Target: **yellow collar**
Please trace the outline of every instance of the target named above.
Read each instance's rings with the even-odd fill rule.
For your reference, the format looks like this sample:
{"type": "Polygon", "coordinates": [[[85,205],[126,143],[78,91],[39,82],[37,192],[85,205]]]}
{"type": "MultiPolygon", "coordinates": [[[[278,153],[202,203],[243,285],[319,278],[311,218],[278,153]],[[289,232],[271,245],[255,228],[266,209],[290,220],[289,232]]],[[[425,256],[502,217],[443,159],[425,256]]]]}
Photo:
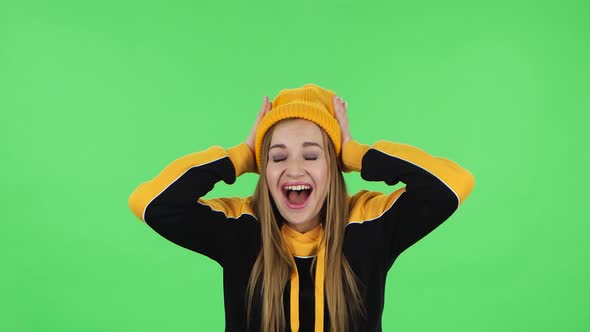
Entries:
{"type": "Polygon", "coordinates": [[[299,282],[298,271],[293,256],[311,256],[317,253],[315,287],[315,332],[322,332],[324,320],[324,293],[325,249],[325,241],[321,241],[323,237],[323,229],[322,224],[305,233],[300,233],[284,223],[281,229],[283,237],[291,254],[292,262],[295,268],[291,277],[290,306],[290,324],[292,332],[297,332],[299,329],[299,282]],[[317,249],[319,244],[319,251],[317,249]]]}
{"type": "Polygon", "coordinates": [[[297,256],[310,256],[315,255],[318,242],[323,234],[323,228],[321,223],[313,229],[305,233],[301,233],[298,231],[283,223],[282,229],[282,233],[291,253],[297,256]]]}

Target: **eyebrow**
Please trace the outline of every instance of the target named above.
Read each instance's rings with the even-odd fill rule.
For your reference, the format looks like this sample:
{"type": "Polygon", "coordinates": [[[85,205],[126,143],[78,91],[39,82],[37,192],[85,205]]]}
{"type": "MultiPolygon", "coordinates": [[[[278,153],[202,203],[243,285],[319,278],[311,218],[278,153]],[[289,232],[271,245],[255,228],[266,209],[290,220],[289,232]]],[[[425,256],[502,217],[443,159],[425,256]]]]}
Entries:
{"type": "MultiPolygon", "coordinates": [[[[323,150],[322,146],[319,144],[315,142],[311,142],[307,141],[303,143],[303,147],[307,147],[314,146],[318,147],[323,150]]],[[[284,144],[274,144],[268,149],[270,150],[274,148],[279,148],[286,149],[286,145],[284,144]]]]}

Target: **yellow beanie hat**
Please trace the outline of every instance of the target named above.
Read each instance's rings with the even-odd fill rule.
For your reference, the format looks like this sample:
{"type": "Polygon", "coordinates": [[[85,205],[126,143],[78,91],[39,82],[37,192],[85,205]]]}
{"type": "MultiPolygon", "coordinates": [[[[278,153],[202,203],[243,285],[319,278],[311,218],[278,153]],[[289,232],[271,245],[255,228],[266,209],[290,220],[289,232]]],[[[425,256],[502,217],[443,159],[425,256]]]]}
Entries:
{"type": "Polygon", "coordinates": [[[255,151],[256,161],[259,171],[261,168],[261,156],[262,142],[266,133],[273,125],[282,120],[290,118],[299,118],[308,120],[315,123],[326,132],[333,142],[337,155],[339,155],[341,147],[341,135],[339,125],[335,117],[333,102],[333,98],[335,92],[320,87],[314,84],[307,84],[299,88],[281,90],[272,103],[272,109],[268,111],[264,117],[260,122],[257,129],[255,141],[255,151]]]}

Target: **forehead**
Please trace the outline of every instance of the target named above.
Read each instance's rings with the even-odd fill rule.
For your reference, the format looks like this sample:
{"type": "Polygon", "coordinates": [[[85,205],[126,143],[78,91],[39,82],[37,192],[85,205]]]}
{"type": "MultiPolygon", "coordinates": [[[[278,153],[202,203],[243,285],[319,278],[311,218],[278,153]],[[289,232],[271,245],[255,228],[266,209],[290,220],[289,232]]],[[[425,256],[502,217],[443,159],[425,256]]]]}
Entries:
{"type": "Polygon", "coordinates": [[[317,143],[323,146],[323,140],[321,131],[322,129],[314,123],[310,121],[302,119],[286,119],[288,120],[283,120],[276,124],[271,140],[271,145],[273,144],[298,145],[304,141],[317,143]]]}

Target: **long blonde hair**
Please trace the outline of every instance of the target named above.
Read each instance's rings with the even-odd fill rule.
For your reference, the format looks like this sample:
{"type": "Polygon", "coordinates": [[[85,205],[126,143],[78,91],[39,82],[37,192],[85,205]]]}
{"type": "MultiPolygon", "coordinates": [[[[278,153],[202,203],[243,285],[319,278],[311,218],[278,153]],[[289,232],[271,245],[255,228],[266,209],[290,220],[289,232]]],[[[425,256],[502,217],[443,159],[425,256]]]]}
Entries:
{"type": "MultiPolygon", "coordinates": [[[[254,211],[261,225],[262,247],[251,272],[246,298],[248,327],[250,322],[254,297],[258,295],[261,305],[261,331],[266,332],[284,331],[286,326],[283,302],[283,293],[292,273],[297,267],[293,265],[288,248],[282,236],[281,229],[282,218],[277,218],[278,213],[271,196],[266,179],[266,169],[269,147],[274,129],[274,125],[266,134],[263,141],[260,176],[252,201],[254,211]]],[[[325,276],[325,293],[332,331],[346,331],[349,321],[359,314],[366,315],[361,295],[358,289],[355,276],[343,253],[343,247],[345,228],[348,218],[347,191],[333,144],[326,133],[322,130],[324,149],[329,166],[329,186],[327,196],[321,212],[322,225],[325,231],[322,241],[326,241],[325,276]]],[[[312,261],[312,270],[316,263],[317,255],[312,261]]]]}

